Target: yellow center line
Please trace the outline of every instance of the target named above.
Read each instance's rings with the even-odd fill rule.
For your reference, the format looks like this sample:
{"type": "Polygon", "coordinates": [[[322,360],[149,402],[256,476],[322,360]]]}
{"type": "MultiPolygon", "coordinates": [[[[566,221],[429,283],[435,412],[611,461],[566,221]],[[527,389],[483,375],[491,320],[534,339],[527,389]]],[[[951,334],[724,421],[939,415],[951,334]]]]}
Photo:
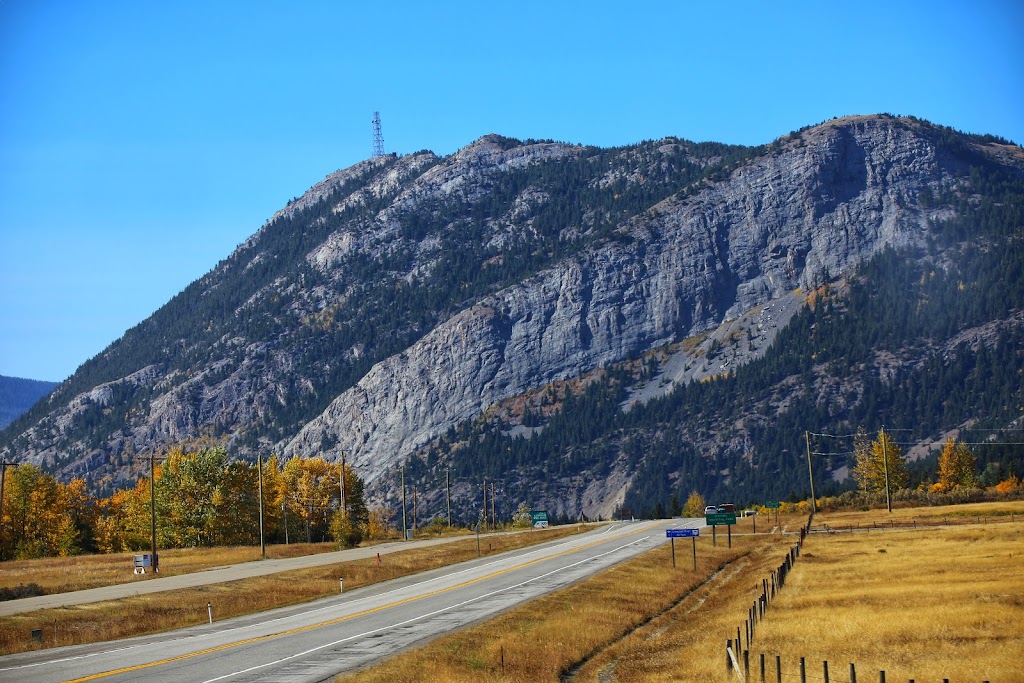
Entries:
{"type": "MultiPolygon", "coordinates": [[[[332,625],[459,589],[546,561],[584,550],[607,542],[612,539],[604,538],[561,552],[501,570],[451,586],[333,619],[262,636],[258,636],[155,661],[108,671],[65,681],[65,683],[78,683],[159,666],[216,652],[266,640],[300,633],[332,625]]],[[[642,528],[626,532],[623,536],[640,533],[649,529],[651,525],[646,525],[642,528]]]]}

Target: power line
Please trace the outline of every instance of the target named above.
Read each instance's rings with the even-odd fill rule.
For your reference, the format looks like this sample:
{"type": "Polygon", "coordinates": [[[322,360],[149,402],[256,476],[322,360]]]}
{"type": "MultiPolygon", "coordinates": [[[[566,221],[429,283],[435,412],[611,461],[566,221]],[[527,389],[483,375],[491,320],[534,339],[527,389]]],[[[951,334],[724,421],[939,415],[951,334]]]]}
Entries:
{"type": "MultiPolygon", "coordinates": [[[[924,446],[937,448],[945,446],[946,441],[934,441],[930,442],[889,442],[896,446],[912,448],[924,446]]],[[[977,442],[968,442],[958,441],[958,443],[969,446],[1024,446],[1024,442],[993,442],[989,441],[977,442]]],[[[855,455],[856,451],[823,452],[819,451],[812,451],[810,455],[819,456],[834,456],[855,455]]]]}

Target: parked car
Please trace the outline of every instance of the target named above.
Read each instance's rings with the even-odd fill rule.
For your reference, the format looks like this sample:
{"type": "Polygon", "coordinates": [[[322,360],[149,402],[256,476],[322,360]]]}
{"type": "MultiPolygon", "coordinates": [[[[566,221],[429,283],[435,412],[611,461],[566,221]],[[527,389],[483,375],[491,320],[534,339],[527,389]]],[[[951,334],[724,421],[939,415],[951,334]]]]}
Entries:
{"type": "Polygon", "coordinates": [[[719,511],[717,507],[713,505],[709,505],[708,507],[707,505],[704,512],[705,516],[711,514],[715,514],[719,511]]]}
{"type": "Polygon", "coordinates": [[[726,503],[727,504],[721,504],[717,506],[717,512],[722,513],[735,513],[735,508],[734,504],[730,504],[726,503]]]}
{"type": "Polygon", "coordinates": [[[751,510],[746,510],[742,513],[744,517],[755,516],[758,514],[757,510],[749,509],[751,510]]]}

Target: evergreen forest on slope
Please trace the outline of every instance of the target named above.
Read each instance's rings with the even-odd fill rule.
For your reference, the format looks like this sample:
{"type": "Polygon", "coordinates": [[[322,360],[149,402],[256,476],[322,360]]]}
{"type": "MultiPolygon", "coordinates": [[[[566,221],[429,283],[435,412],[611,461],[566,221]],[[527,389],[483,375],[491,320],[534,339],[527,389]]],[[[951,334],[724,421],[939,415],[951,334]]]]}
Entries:
{"type": "MultiPolygon", "coordinates": [[[[931,455],[911,464],[911,488],[932,482],[943,435],[956,427],[977,454],[981,485],[990,486],[1009,476],[1024,473],[1024,430],[1005,430],[1010,423],[1024,428],[1024,324],[1024,183],[974,167],[969,184],[984,200],[944,198],[957,203],[958,217],[936,226],[935,239],[924,248],[899,252],[889,249],[867,262],[845,282],[828,285],[781,332],[766,356],[713,381],[678,385],[671,394],[622,413],[634,375],[622,366],[610,368],[575,394],[570,390],[559,407],[533,436],[511,435],[509,422],[483,419],[465,423],[411,463],[410,470],[428,488],[445,466],[459,479],[501,481],[507,498],[531,500],[558,493],[536,485],[576,473],[601,478],[620,454],[636,474],[622,507],[639,516],[668,514],[694,490],[708,500],[752,504],[770,500],[795,500],[809,497],[805,431],[846,438],[815,438],[815,495],[833,495],[855,488],[852,478],[837,482],[830,472],[852,464],[852,434],[861,427],[871,434],[884,426],[906,447],[933,440],[931,455]],[[892,376],[883,376],[875,362],[884,353],[908,359],[892,376]],[[981,342],[952,342],[962,331],[988,329],[981,342]],[[987,328],[988,322],[1012,320],[1016,323],[987,328]]],[[[532,427],[535,415],[522,422],[532,427]]]]}

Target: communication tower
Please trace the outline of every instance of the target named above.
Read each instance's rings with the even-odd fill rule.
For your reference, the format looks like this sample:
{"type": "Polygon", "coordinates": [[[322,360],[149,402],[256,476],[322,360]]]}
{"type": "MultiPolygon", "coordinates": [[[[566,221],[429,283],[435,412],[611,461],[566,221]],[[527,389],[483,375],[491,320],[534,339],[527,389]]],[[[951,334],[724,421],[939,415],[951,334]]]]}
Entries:
{"type": "Polygon", "coordinates": [[[372,157],[376,158],[384,156],[384,151],[383,140],[381,132],[381,124],[379,112],[375,111],[374,113],[372,122],[373,126],[373,148],[372,157]]]}

